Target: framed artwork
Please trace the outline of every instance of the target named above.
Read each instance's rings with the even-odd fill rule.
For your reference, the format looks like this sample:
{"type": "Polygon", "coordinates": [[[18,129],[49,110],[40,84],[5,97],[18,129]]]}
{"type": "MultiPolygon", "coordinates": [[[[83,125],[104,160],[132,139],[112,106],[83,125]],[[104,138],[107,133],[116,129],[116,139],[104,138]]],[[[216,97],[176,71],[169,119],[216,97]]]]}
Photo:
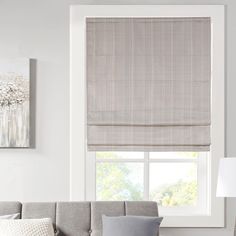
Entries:
{"type": "Polygon", "coordinates": [[[0,59],[0,148],[14,148],[29,147],[30,143],[30,122],[29,115],[30,111],[29,107],[30,97],[30,59],[22,58],[18,59],[0,59]]]}

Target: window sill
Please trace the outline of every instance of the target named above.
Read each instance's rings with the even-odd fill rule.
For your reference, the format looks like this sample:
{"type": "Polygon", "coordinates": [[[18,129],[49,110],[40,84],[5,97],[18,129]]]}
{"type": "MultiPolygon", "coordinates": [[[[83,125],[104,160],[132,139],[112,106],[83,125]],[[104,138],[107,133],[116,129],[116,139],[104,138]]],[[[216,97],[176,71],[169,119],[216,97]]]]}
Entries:
{"type": "Polygon", "coordinates": [[[161,225],[162,228],[169,228],[173,227],[180,228],[200,227],[208,228],[215,227],[220,227],[218,228],[224,227],[224,215],[222,214],[223,215],[209,216],[168,216],[164,217],[163,221],[161,225]]]}

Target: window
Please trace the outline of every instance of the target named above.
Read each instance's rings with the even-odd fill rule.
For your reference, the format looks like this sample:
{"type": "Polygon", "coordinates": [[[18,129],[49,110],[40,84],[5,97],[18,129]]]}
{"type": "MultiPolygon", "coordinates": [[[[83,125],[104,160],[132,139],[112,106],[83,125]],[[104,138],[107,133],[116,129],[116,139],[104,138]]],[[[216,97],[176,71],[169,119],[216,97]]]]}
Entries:
{"type": "MultiPolygon", "coordinates": [[[[127,6],[99,6],[95,5],[87,6],[71,6],[71,39],[70,43],[71,51],[71,83],[70,99],[71,103],[70,124],[70,199],[75,201],[82,200],[95,200],[95,195],[96,185],[94,176],[96,172],[95,163],[104,164],[101,160],[96,161],[94,152],[87,152],[86,148],[87,144],[86,113],[86,80],[85,76],[86,66],[85,55],[86,17],[187,17],[210,17],[211,21],[212,33],[211,38],[212,46],[211,55],[212,59],[211,70],[212,81],[211,88],[211,145],[210,152],[206,153],[205,164],[197,162],[197,191],[200,193],[207,192],[204,194],[198,194],[198,200],[201,206],[208,205],[208,209],[204,211],[199,208],[202,213],[190,214],[186,208],[178,211],[176,206],[175,216],[172,209],[168,214],[168,209],[166,206],[165,218],[161,227],[224,227],[224,199],[215,197],[216,185],[216,181],[219,159],[224,156],[224,52],[224,6],[217,5],[191,6],[185,5],[173,6],[169,5],[153,6],[127,6]],[[201,200],[199,196],[204,196],[201,200]]],[[[151,179],[151,173],[156,167],[154,166],[161,163],[161,158],[153,164],[152,153],[149,153],[149,165],[145,164],[147,160],[147,153],[143,153],[144,157],[138,164],[143,165],[143,178],[145,178],[147,171],[144,166],[149,167],[149,178],[151,179]]],[[[143,179],[143,195],[155,185],[146,180],[149,186],[145,185],[143,179]]],[[[132,164],[136,163],[129,160],[128,164],[132,164]]],[[[166,157],[164,161],[169,161],[166,157]]],[[[133,159],[128,156],[127,159],[133,159]]],[[[196,159],[201,160],[201,157],[196,159]]]]}
{"type": "Polygon", "coordinates": [[[96,173],[89,172],[88,178],[92,178],[94,189],[90,193],[92,194],[91,199],[102,200],[126,200],[131,201],[148,200],[157,201],[161,215],[191,215],[208,214],[208,199],[209,195],[207,191],[208,187],[208,152],[97,152],[90,154],[90,158],[92,158],[94,162],[96,173]]]}

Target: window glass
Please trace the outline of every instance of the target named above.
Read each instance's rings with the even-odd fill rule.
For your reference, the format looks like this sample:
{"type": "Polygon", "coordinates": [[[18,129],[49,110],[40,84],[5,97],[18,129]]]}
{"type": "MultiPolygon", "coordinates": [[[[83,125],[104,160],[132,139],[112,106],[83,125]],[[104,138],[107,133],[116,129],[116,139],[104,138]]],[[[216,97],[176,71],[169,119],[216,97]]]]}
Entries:
{"type": "Polygon", "coordinates": [[[139,200],[143,200],[144,185],[143,182],[143,172],[144,168],[142,163],[97,163],[96,168],[96,199],[99,200],[117,201],[122,200],[127,200],[132,201],[139,200]]]}
{"type": "Polygon", "coordinates": [[[105,201],[130,201],[149,200],[156,201],[160,208],[161,215],[185,215],[204,214],[206,213],[208,194],[207,190],[208,178],[207,168],[208,162],[208,152],[120,152],[114,152],[95,152],[95,159],[96,173],[94,177],[95,183],[94,195],[96,200],[105,201]]]}
{"type": "Polygon", "coordinates": [[[196,206],[197,202],[197,163],[150,163],[150,184],[149,182],[150,189],[150,200],[157,201],[160,206],[170,207],[181,206],[196,206]]]}

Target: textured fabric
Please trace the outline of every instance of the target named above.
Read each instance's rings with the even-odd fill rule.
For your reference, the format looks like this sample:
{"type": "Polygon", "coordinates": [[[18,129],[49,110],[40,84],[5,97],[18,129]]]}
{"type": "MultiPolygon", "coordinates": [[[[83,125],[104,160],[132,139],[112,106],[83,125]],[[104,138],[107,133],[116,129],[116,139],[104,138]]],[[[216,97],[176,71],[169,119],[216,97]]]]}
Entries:
{"type": "Polygon", "coordinates": [[[94,144],[90,145],[90,150],[101,151],[105,150],[109,150],[108,146],[112,146],[112,150],[117,151],[121,150],[126,151],[130,150],[143,151],[149,150],[156,151],[160,150],[167,151],[190,151],[196,148],[200,151],[208,150],[209,146],[205,145],[206,144],[210,145],[210,141],[208,139],[210,136],[210,127],[202,126],[189,126],[185,127],[181,126],[171,127],[167,126],[163,127],[148,127],[140,126],[136,127],[132,126],[89,126],[88,139],[92,143],[94,144]],[[118,144],[113,146],[114,143],[119,143],[121,139],[123,143],[118,144]],[[155,146],[157,142],[159,145],[155,146]],[[173,144],[175,145],[173,150],[173,144]],[[96,145],[95,143],[100,143],[96,145]]]}
{"type": "Polygon", "coordinates": [[[143,216],[158,216],[158,209],[157,204],[156,202],[148,201],[128,201],[126,202],[125,203],[126,215],[143,216]]]}
{"type": "Polygon", "coordinates": [[[21,213],[22,204],[19,202],[0,202],[0,215],[10,215],[18,213],[21,213]]]}
{"type": "Polygon", "coordinates": [[[153,236],[157,236],[157,235],[159,231],[159,227],[163,218],[161,217],[156,217],[134,216],[127,216],[113,217],[103,216],[102,221],[103,219],[103,236],[153,236]]]}
{"type": "Polygon", "coordinates": [[[54,236],[54,233],[52,224],[51,219],[29,219],[25,220],[0,220],[0,235],[5,236],[54,236]]]}
{"type": "Polygon", "coordinates": [[[145,202],[141,201],[133,202],[125,202],[121,201],[117,202],[108,202],[104,201],[102,202],[62,202],[54,203],[56,202],[44,203],[24,203],[22,204],[18,202],[0,202],[0,215],[4,215],[17,213],[21,213],[22,218],[26,219],[39,218],[51,218],[53,221],[57,230],[59,236],[102,236],[102,215],[113,216],[138,215],[141,216],[158,216],[157,202],[145,202]],[[23,207],[21,211],[21,204],[23,207]]]}
{"type": "MultiPolygon", "coordinates": [[[[148,201],[126,201],[125,204],[125,211],[126,209],[125,215],[132,216],[130,215],[137,216],[148,216],[157,217],[158,215],[158,209],[157,204],[156,202],[148,201]]],[[[158,236],[159,236],[159,231],[157,235],[158,236]]]]}
{"type": "Polygon", "coordinates": [[[12,219],[20,219],[20,213],[15,213],[17,214],[4,215],[0,215],[0,220],[5,219],[9,219],[7,220],[12,219]]]}
{"type": "Polygon", "coordinates": [[[54,202],[29,202],[25,203],[22,203],[22,211],[21,216],[22,214],[22,219],[35,219],[46,218],[50,218],[52,221],[54,228],[56,228],[56,203],[54,202]]]}
{"type": "Polygon", "coordinates": [[[86,28],[87,44],[87,100],[88,150],[94,151],[106,150],[130,150],[193,151],[200,151],[209,150],[210,143],[211,105],[211,29],[210,18],[190,18],[87,18],[86,28]]]}
{"type": "Polygon", "coordinates": [[[91,236],[102,236],[102,215],[113,216],[124,216],[125,214],[125,203],[123,202],[102,202],[96,201],[98,202],[92,202],[91,205],[91,228],[92,232],[91,236]]]}
{"type": "Polygon", "coordinates": [[[91,226],[91,218],[90,213],[91,215],[91,210],[90,203],[88,202],[58,202],[57,205],[56,217],[57,221],[57,230],[59,230],[59,236],[89,236],[89,234],[91,226]]]}
{"type": "Polygon", "coordinates": [[[56,203],[50,202],[26,202],[28,203],[23,203],[22,208],[22,219],[30,219],[45,218],[49,218],[51,219],[54,226],[55,228],[56,218],[56,203]]]}

